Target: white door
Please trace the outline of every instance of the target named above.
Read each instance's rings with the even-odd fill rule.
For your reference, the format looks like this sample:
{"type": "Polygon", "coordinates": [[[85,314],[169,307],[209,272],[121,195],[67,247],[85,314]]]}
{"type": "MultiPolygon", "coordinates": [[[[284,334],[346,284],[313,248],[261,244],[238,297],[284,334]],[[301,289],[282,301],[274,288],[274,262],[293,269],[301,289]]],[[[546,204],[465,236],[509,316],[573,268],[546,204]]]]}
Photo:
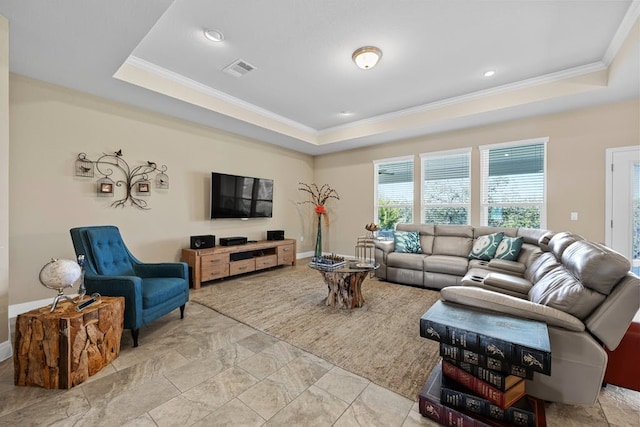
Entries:
{"type": "Polygon", "coordinates": [[[606,203],[607,207],[606,224],[606,245],[628,257],[633,262],[633,269],[636,274],[640,273],[640,146],[607,149],[607,176],[606,203]]]}

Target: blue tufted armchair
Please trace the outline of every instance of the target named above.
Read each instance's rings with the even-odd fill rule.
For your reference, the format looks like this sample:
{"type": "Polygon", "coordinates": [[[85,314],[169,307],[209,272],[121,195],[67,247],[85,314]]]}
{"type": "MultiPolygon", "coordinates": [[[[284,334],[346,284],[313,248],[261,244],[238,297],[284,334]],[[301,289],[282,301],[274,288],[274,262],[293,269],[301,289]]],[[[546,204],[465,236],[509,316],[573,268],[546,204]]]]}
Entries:
{"type": "Polygon", "coordinates": [[[117,227],[113,226],[90,226],[86,227],[71,228],[70,232],[76,255],[85,254],[85,284],[88,294],[97,292],[104,296],[125,296],[124,329],[131,329],[134,347],[138,346],[139,328],[179,307],[182,319],[186,303],[189,299],[188,269],[186,263],[142,263],[131,254],[125,245],[117,227]]]}

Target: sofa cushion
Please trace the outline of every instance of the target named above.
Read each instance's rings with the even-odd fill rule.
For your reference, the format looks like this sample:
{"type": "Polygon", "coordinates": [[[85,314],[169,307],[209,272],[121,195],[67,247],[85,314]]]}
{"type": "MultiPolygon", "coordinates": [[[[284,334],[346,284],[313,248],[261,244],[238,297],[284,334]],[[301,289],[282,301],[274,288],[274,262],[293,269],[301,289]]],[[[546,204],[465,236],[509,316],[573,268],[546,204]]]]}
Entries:
{"type": "Polygon", "coordinates": [[[525,271],[524,276],[525,278],[533,283],[537,283],[540,279],[550,271],[561,265],[552,253],[546,251],[533,261],[525,271]]]}
{"type": "Polygon", "coordinates": [[[419,232],[415,231],[397,231],[397,229],[394,233],[394,238],[395,252],[404,253],[421,253],[422,249],[420,243],[419,232]]]}
{"type": "Polygon", "coordinates": [[[496,272],[491,272],[485,277],[484,281],[487,285],[506,290],[515,292],[522,295],[527,295],[533,284],[524,278],[513,276],[513,275],[496,272]]]}
{"type": "Polygon", "coordinates": [[[424,258],[424,271],[427,272],[440,273],[460,276],[464,276],[468,269],[468,259],[455,256],[439,255],[432,255],[424,258]]]}
{"type": "Polygon", "coordinates": [[[500,232],[487,235],[483,235],[478,237],[473,245],[472,249],[468,256],[470,260],[471,259],[489,260],[493,258],[500,243],[505,233],[500,232]]]}
{"type": "Polygon", "coordinates": [[[420,238],[420,243],[422,250],[422,254],[432,254],[433,248],[433,244],[435,229],[435,224],[412,224],[398,223],[396,229],[396,230],[401,231],[415,231],[419,232],[420,238]]]}
{"type": "Polygon", "coordinates": [[[437,224],[435,227],[435,234],[433,246],[433,255],[445,255],[467,257],[473,245],[473,227],[464,225],[449,225],[437,224]]]}
{"type": "Polygon", "coordinates": [[[478,288],[462,286],[454,286],[445,288],[440,291],[441,296],[444,300],[468,306],[480,308],[499,312],[518,317],[542,321],[546,323],[550,326],[557,326],[572,331],[580,332],[585,330],[585,324],[575,317],[562,311],[546,306],[533,303],[529,301],[487,290],[478,288]]]}
{"type": "Polygon", "coordinates": [[[517,233],[518,229],[516,228],[505,227],[487,226],[475,226],[473,230],[474,238],[481,236],[501,232],[506,236],[511,237],[517,237],[517,233]]]}
{"type": "Polygon", "coordinates": [[[581,241],[577,241],[566,248],[562,256],[562,262],[570,272],[586,286],[602,294],[609,295],[614,286],[629,272],[631,265],[630,261],[620,254],[608,248],[593,242],[581,241]]]}
{"type": "Polygon", "coordinates": [[[387,255],[387,266],[390,267],[401,268],[413,270],[423,271],[424,266],[423,261],[426,255],[420,254],[402,253],[394,252],[387,255]]]}
{"type": "Polygon", "coordinates": [[[506,260],[513,261],[517,260],[523,243],[523,237],[508,237],[504,236],[500,242],[495,253],[494,258],[506,260]]]}
{"type": "Polygon", "coordinates": [[[529,300],[533,302],[549,306],[573,315],[583,321],[605,298],[606,296],[587,287],[573,276],[564,266],[560,265],[550,271],[542,277],[535,283],[529,292],[529,300]]]}
{"type": "Polygon", "coordinates": [[[561,232],[554,235],[549,242],[549,249],[555,256],[559,260],[561,260],[563,252],[572,244],[577,241],[585,240],[581,236],[568,232],[561,232]]]}

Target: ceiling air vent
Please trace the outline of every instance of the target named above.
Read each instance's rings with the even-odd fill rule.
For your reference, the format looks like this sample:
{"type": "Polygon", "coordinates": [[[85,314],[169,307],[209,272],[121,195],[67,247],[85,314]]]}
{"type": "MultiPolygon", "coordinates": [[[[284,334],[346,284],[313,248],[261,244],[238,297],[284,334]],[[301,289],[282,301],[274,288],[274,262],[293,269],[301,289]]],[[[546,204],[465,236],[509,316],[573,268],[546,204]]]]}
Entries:
{"type": "Polygon", "coordinates": [[[255,67],[244,60],[238,59],[223,69],[223,71],[235,77],[241,77],[250,72],[251,71],[255,70],[255,67]]]}

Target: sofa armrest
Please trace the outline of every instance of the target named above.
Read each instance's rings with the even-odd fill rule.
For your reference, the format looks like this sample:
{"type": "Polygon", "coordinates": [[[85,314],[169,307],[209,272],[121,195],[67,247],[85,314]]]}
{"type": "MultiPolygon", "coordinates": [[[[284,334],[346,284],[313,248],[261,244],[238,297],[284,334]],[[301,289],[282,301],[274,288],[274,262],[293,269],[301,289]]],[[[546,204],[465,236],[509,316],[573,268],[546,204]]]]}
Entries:
{"type": "Polygon", "coordinates": [[[580,332],[585,330],[585,325],[577,318],[569,314],[553,308],[515,297],[479,288],[463,286],[451,286],[441,289],[440,294],[444,300],[464,305],[498,312],[518,317],[541,321],[545,322],[547,325],[559,327],[567,330],[580,332]]]}
{"type": "Polygon", "coordinates": [[[380,249],[385,255],[389,253],[394,251],[395,247],[395,243],[394,240],[377,240],[373,242],[376,248],[376,249],[380,249]]]}
{"type": "Polygon", "coordinates": [[[602,304],[597,307],[585,320],[586,327],[610,350],[615,350],[619,344],[640,307],[640,278],[632,273],[627,273],[627,276],[618,283],[602,304]]]}

